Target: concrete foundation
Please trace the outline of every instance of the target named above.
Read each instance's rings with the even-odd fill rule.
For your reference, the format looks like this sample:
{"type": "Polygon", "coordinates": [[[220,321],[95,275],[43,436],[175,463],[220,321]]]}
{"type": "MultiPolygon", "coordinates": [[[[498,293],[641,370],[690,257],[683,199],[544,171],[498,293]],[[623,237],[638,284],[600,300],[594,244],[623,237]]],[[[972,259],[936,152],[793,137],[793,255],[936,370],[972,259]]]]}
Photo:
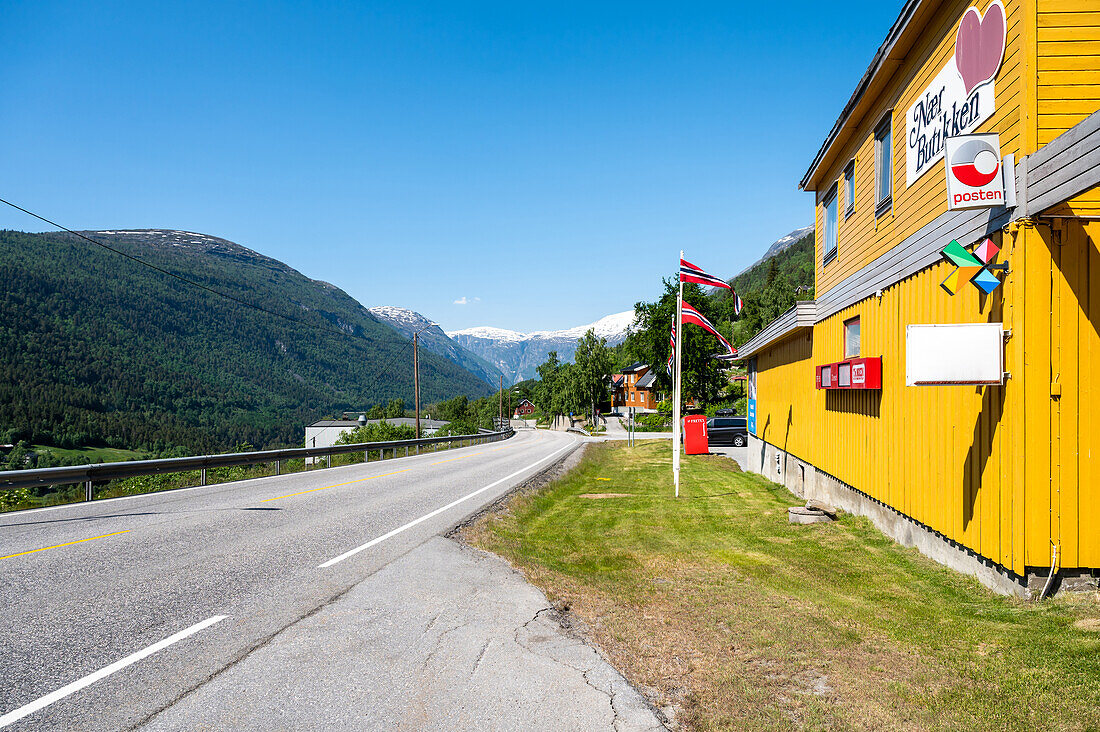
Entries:
{"type": "MultiPolygon", "coordinates": [[[[1035,590],[1035,576],[1029,569],[1027,577],[1018,575],[1004,567],[962,546],[924,525],[861,492],[778,447],[750,435],[747,464],[742,466],[745,470],[757,473],[785,487],[799,497],[823,501],[850,513],[867,517],[882,532],[904,546],[917,548],[924,555],[946,566],[976,578],[983,584],[1001,594],[1023,597],[1038,597],[1050,568],[1036,569],[1042,578],[1035,590]]],[[[1096,587],[1096,577],[1090,574],[1092,587],[1096,587]]],[[[1082,580],[1075,580],[1072,584],[1081,585],[1082,580]]]]}

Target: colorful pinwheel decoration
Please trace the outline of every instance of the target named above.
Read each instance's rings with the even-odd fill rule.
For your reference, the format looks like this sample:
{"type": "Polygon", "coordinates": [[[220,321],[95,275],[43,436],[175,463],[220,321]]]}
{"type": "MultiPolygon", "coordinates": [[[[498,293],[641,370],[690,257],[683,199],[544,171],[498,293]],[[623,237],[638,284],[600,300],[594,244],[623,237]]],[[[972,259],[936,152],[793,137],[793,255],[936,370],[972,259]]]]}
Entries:
{"type": "Polygon", "coordinates": [[[1008,272],[1008,263],[994,264],[993,261],[1001,249],[987,237],[972,253],[953,239],[941,252],[941,256],[949,263],[956,267],[940,285],[947,292],[952,295],[957,294],[967,281],[986,294],[991,294],[1002,282],[993,272],[998,271],[1008,272]]]}

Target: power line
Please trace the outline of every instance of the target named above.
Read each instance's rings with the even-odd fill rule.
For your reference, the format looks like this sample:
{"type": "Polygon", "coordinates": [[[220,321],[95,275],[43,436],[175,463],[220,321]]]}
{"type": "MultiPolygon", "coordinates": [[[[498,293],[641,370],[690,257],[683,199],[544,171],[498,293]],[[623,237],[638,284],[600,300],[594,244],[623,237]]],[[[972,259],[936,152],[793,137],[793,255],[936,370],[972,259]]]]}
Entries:
{"type": "MultiPolygon", "coordinates": [[[[334,335],[358,337],[347,331],[313,323],[271,310],[213,288],[122,251],[79,232],[71,229],[4,199],[0,198],[0,202],[59,229],[129,260],[175,279],[186,284],[268,315],[334,335]]],[[[412,345],[410,338],[389,360],[383,368],[376,370],[370,389],[364,391],[373,391],[381,378],[412,345]]],[[[358,336],[359,340],[366,341],[362,336],[358,336]]]]}
{"type": "Polygon", "coordinates": [[[283,313],[276,312],[229,294],[202,284],[196,281],[168,270],[80,233],[4,199],[0,198],[0,202],[64,231],[127,259],[207,292],[260,312],[294,323],[332,334],[338,334],[342,336],[353,335],[341,329],[337,329],[298,319],[283,313]]]}

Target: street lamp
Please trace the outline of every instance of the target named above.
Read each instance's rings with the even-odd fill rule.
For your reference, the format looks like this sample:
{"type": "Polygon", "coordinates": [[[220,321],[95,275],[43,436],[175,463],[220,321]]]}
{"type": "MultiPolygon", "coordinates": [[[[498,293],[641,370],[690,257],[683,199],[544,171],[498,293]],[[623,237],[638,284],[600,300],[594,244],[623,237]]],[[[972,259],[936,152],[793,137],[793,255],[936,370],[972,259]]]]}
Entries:
{"type": "MultiPolygon", "coordinates": [[[[421,437],[420,422],[420,398],[419,375],[418,348],[418,338],[420,333],[439,325],[435,321],[413,332],[413,355],[414,377],[414,398],[415,420],[415,437],[418,441],[421,437]]],[[[419,445],[417,445],[417,452],[419,452],[419,445]]]]}

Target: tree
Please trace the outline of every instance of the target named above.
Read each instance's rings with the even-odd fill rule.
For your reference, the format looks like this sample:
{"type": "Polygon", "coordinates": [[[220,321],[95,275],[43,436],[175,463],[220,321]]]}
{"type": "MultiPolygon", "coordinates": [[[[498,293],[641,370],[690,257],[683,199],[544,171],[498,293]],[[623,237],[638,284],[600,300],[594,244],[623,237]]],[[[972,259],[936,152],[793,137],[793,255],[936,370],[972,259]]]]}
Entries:
{"type": "Polygon", "coordinates": [[[611,370],[611,356],[607,348],[605,339],[597,337],[591,328],[578,342],[574,358],[574,367],[571,371],[572,393],[573,398],[589,407],[593,425],[597,423],[599,402],[607,395],[611,370]]]}

